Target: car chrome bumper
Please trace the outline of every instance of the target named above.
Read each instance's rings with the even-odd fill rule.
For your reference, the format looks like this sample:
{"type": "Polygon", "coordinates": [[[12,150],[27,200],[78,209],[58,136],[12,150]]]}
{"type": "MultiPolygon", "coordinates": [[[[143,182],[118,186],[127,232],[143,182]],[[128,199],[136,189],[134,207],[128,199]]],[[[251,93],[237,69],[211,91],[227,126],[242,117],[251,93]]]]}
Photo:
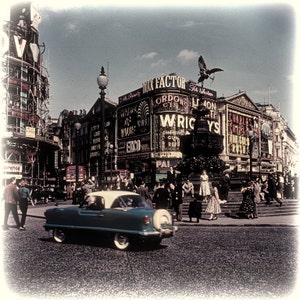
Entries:
{"type": "Polygon", "coordinates": [[[142,236],[146,237],[153,236],[157,236],[161,238],[164,238],[174,236],[178,230],[178,227],[176,226],[171,227],[173,228],[167,229],[162,229],[158,231],[144,232],[141,233],[142,236]]]}

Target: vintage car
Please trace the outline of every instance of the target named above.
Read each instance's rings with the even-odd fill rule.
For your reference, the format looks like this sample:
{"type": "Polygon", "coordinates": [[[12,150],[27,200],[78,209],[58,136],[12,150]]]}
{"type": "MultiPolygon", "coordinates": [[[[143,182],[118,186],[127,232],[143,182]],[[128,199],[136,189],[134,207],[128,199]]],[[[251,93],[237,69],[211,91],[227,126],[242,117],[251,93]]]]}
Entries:
{"type": "Polygon", "coordinates": [[[85,198],[85,202],[78,206],[60,206],[45,210],[46,222],[43,227],[48,231],[52,230],[54,239],[58,243],[64,242],[69,233],[75,230],[82,230],[97,231],[103,233],[108,233],[112,239],[114,247],[120,250],[126,250],[133,244],[139,240],[149,241],[152,243],[159,245],[162,239],[174,236],[177,229],[173,224],[172,218],[169,212],[164,209],[159,209],[155,210],[151,208],[143,197],[136,193],[124,191],[101,191],[88,194],[85,198]]]}

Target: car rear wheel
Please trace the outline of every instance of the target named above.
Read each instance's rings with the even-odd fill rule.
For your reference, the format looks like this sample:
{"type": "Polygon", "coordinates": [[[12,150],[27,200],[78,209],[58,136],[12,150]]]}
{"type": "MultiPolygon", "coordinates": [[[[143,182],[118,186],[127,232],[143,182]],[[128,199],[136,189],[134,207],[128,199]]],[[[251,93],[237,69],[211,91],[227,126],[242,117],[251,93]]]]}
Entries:
{"type": "Polygon", "coordinates": [[[63,229],[55,228],[53,231],[53,236],[55,241],[59,243],[63,243],[66,239],[66,234],[64,230],[63,229]]]}
{"type": "Polygon", "coordinates": [[[114,238],[114,246],[119,250],[126,250],[130,247],[130,243],[129,238],[126,234],[119,233],[115,233],[114,238]]]}

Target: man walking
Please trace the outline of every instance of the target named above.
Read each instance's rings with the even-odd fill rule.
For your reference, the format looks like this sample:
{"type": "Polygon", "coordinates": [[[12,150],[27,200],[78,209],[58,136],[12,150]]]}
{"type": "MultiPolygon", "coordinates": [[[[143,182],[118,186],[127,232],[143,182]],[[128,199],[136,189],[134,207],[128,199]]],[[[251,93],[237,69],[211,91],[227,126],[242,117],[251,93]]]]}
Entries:
{"type": "Polygon", "coordinates": [[[25,223],[28,207],[28,201],[31,200],[30,192],[27,186],[27,181],[23,179],[20,184],[20,187],[18,191],[19,193],[20,198],[19,201],[19,207],[22,213],[21,222],[21,228],[22,226],[25,230],[25,223]]]}
{"type": "Polygon", "coordinates": [[[20,230],[24,230],[24,227],[21,226],[17,210],[17,204],[19,200],[18,188],[17,187],[16,182],[16,178],[12,177],[9,184],[4,188],[4,193],[5,207],[4,222],[3,229],[5,230],[9,229],[7,223],[10,212],[12,212],[15,222],[17,226],[20,230]]]}

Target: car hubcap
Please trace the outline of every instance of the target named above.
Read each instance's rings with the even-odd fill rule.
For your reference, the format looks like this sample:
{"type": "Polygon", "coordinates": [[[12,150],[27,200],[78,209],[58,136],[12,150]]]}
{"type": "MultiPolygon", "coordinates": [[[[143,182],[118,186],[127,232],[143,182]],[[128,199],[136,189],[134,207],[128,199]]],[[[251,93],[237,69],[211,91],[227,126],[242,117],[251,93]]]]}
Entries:
{"type": "Polygon", "coordinates": [[[53,235],[56,242],[62,243],[65,239],[66,237],[64,231],[60,229],[54,229],[53,235]]]}
{"type": "Polygon", "coordinates": [[[116,233],[114,239],[114,243],[117,248],[121,250],[124,250],[128,248],[129,246],[129,240],[127,236],[119,233],[116,233]]]}

